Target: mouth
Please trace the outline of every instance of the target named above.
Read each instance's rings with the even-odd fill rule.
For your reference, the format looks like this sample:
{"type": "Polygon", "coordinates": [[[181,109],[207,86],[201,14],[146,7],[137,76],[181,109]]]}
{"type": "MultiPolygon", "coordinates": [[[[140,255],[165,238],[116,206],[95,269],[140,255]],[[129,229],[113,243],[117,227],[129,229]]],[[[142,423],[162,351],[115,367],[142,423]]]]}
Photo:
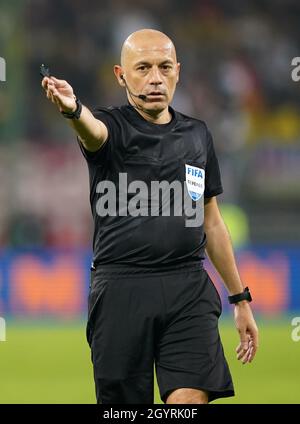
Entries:
{"type": "Polygon", "coordinates": [[[166,95],[162,92],[158,91],[153,91],[147,94],[147,98],[154,100],[156,100],[161,98],[166,95]]]}

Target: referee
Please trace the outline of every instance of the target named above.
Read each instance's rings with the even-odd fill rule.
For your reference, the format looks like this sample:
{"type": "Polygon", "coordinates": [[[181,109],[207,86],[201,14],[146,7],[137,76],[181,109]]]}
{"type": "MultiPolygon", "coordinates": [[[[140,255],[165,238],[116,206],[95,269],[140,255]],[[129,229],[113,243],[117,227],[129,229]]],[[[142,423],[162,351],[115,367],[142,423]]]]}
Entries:
{"type": "Polygon", "coordinates": [[[126,89],[128,103],[119,107],[97,108],[92,112],[80,103],[69,84],[52,76],[43,78],[42,85],[49,99],[54,103],[76,132],[79,145],[88,165],[90,180],[90,199],[94,223],[93,258],[88,305],[87,339],[90,346],[94,372],[97,402],[104,404],[122,403],[127,404],[141,403],[150,404],[154,402],[154,363],[162,402],[170,404],[207,403],[215,399],[235,395],[232,380],[218,331],[218,320],[222,311],[220,297],[202,264],[206,252],[227,288],[229,302],[234,304],[234,318],[240,341],[236,350],[238,359],[244,364],[253,361],[258,345],[258,332],[249,303],[251,298],[248,288],[243,285],[238,272],[229,235],[219,211],[216,196],[223,191],[211,134],[204,122],[179,113],[170,106],[179,77],[180,68],[173,43],[164,33],[151,29],[144,29],[133,33],[125,40],[121,53],[121,65],[114,65],[114,73],[119,84],[126,89]],[[170,214],[162,214],[165,200],[153,196],[154,182],[172,185],[169,202],[170,214]],[[176,206],[180,193],[179,188],[186,192],[181,203],[189,199],[194,211],[200,210],[200,220],[191,224],[186,209],[180,214],[176,206]],[[133,187],[140,187],[135,195],[133,187]]]}

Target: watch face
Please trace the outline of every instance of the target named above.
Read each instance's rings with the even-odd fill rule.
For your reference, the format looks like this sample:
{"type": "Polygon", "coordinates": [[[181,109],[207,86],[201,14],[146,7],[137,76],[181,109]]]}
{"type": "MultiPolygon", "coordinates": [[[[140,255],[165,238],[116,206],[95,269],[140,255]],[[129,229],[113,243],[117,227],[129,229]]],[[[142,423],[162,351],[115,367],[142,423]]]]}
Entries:
{"type": "Polygon", "coordinates": [[[228,296],[229,303],[234,304],[232,303],[237,303],[243,300],[246,300],[250,302],[252,301],[252,298],[248,287],[246,287],[242,293],[230,296],[228,296]]]}
{"type": "Polygon", "coordinates": [[[76,101],[77,107],[74,113],[74,118],[79,119],[79,118],[81,114],[82,109],[82,105],[79,99],[76,98],[76,101]]]}
{"type": "Polygon", "coordinates": [[[82,109],[82,105],[79,99],[76,98],[76,104],[77,106],[75,111],[73,112],[66,112],[62,111],[63,116],[69,119],[79,119],[81,114],[82,109]]]}
{"type": "Polygon", "coordinates": [[[252,298],[250,293],[248,290],[247,295],[247,299],[250,303],[252,300],[252,298]]]}

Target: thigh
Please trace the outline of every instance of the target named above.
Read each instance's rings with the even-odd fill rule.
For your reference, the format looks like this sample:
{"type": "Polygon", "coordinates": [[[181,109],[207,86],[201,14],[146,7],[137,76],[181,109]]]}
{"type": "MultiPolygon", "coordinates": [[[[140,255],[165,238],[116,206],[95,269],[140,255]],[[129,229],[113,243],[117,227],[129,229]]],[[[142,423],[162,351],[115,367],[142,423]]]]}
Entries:
{"type": "Polygon", "coordinates": [[[148,278],[139,277],[113,278],[100,276],[102,277],[96,278],[92,287],[89,308],[89,338],[92,354],[97,397],[98,403],[153,403],[153,394],[154,340],[156,331],[159,331],[160,323],[161,305],[155,282],[148,278]]]}
{"type": "Polygon", "coordinates": [[[166,401],[167,396],[176,388],[195,388],[209,393],[209,400],[214,399],[219,391],[220,396],[232,395],[232,382],[219,334],[218,321],[222,311],[221,300],[211,280],[205,270],[188,272],[164,279],[164,286],[167,314],[166,326],[157,347],[156,356],[156,370],[158,383],[162,400],[166,401]]]}

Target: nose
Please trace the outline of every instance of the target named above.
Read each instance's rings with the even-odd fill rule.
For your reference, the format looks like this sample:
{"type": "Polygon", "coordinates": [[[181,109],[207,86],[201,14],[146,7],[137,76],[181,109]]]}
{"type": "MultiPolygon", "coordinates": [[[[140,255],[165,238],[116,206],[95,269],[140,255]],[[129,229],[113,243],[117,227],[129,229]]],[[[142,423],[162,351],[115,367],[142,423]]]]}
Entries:
{"type": "Polygon", "coordinates": [[[157,85],[162,84],[162,79],[159,70],[157,66],[154,66],[151,68],[150,77],[149,83],[152,85],[157,85]]]}

